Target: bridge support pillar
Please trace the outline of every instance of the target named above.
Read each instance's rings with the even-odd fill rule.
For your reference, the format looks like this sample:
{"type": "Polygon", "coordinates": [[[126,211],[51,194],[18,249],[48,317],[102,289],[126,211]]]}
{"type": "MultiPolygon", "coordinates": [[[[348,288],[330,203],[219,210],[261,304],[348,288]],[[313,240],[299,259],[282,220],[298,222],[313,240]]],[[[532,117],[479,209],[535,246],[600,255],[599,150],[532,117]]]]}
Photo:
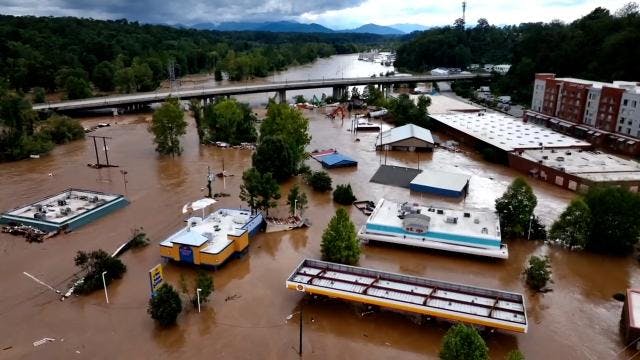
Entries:
{"type": "Polygon", "coordinates": [[[385,98],[386,98],[390,95],[391,91],[391,85],[389,84],[385,84],[383,85],[382,86],[382,91],[385,98]]]}
{"type": "Polygon", "coordinates": [[[332,90],[332,97],[335,98],[333,99],[338,101],[341,99],[346,95],[347,95],[347,87],[343,86],[334,86],[332,90]]]}
{"type": "Polygon", "coordinates": [[[276,98],[277,98],[278,103],[287,103],[286,92],[286,90],[278,90],[276,98]]]}

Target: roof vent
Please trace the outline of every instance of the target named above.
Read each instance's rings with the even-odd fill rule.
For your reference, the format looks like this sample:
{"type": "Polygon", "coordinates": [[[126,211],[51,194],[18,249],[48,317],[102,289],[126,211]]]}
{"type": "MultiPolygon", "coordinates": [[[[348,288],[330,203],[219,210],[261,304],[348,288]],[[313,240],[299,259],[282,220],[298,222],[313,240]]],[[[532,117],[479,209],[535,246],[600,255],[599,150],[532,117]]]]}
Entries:
{"type": "Polygon", "coordinates": [[[444,214],[444,211],[442,209],[438,209],[437,212],[437,214],[444,214]]]}
{"type": "Polygon", "coordinates": [[[464,214],[465,219],[466,218],[470,218],[470,213],[466,212],[464,214]]]}
{"type": "Polygon", "coordinates": [[[457,222],[458,218],[456,217],[446,217],[445,222],[451,224],[457,224],[457,222]]]}
{"type": "Polygon", "coordinates": [[[474,220],[474,224],[479,224],[480,222],[479,218],[475,218],[474,220]]]}

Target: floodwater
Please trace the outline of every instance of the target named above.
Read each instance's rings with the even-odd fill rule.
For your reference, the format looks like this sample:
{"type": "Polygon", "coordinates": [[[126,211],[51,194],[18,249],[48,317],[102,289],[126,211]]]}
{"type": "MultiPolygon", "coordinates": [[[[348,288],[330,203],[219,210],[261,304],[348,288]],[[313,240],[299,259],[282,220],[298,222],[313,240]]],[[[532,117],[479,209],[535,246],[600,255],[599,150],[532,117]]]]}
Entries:
{"type": "MultiPolygon", "coordinates": [[[[149,294],[148,270],[160,262],[158,243],[183,226],[182,204],[203,197],[207,166],[219,171],[224,158],[225,169],[233,175],[225,183],[215,182],[215,190],[232,194],[220,201],[219,206],[236,207],[242,205],[238,197],[241,174],[251,164],[250,151],[199,146],[192,118],[183,142],[184,154],[176,158],[157,156],[147,126],[150,114],[84,119],[87,126],[100,122],[111,122],[113,126],[96,130],[96,135],[110,136],[110,160],[121,167],[97,170],[85,166],[94,160],[93,145],[88,139],[57,147],[49,156],[0,165],[0,209],[10,209],[72,186],[120,194],[125,192],[121,170],[128,171],[126,195],[132,204],[73,232],[31,245],[20,238],[0,233],[0,359],[45,358],[172,358],[205,357],[244,359],[297,359],[298,315],[286,322],[287,316],[303,309],[303,356],[309,358],[417,359],[436,358],[447,323],[419,324],[415,316],[387,311],[368,313],[364,306],[340,301],[318,300],[284,288],[284,281],[303,258],[320,258],[320,236],[337,206],[332,202],[330,193],[320,194],[303,185],[311,203],[305,214],[314,223],[310,229],[256,235],[246,256],[232,260],[213,274],[216,291],[199,313],[188,305],[172,329],[160,329],[145,312],[149,294]],[[132,229],[142,226],[153,241],[149,247],[125,253],[122,258],[129,271],[109,287],[110,304],[106,304],[103,291],[59,302],[59,296],[23,275],[26,271],[58,289],[66,290],[76,270],[72,261],[76,251],[101,248],[111,252],[130,237],[132,229]],[[34,347],[33,342],[48,337],[56,340],[34,347]]],[[[618,322],[622,304],[612,299],[612,295],[640,282],[637,262],[631,258],[614,258],[551,248],[536,242],[511,241],[509,260],[498,261],[411,248],[373,245],[363,246],[359,265],[376,269],[525,293],[530,332],[518,335],[499,332],[485,336],[493,359],[502,359],[507,352],[518,347],[529,359],[612,359],[624,347],[618,336],[618,322]],[[530,254],[549,254],[554,272],[553,293],[537,294],[527,291],[520,274],[530,254]]],[[[385,160],[389,164],[471,173],[470,195],[463,201],[432,197],[368,182],[385,156],[373,150],[375,133],[350,134],[348,121],[330,121],[319,111],[304,111],[310,119],[312,139],[309,150],[334,147],[360,161],[357,168],[330,170],[335,185],[350,182],[358,199],[388,198],[438,204],[453,207],[492,208],[494,201],[518,173],[503,166],[488,164],[470,151],[456,153],[438,149],[432,154],[389,152],[385,160]]],[[[553,221],[571,199],[573,193],[531,179],[539,204],[535,211],[547,222],[553,221]]],[[[196,269],[168,263],[164,268],[166,280],[176,286],[181,274],[193,278],[196,269]]],[[[366,217],[350,206],[350,215],[358,227],[365,223],[366,217]]],[[[283,195],[300,179],[293,179],[282,186],[283,195]]],[[[274,213],[284,215],[287,210],[283,199],[274,213]]],[[[320,167],[312,158],[308,162],[315,170],[320,167]]]]}

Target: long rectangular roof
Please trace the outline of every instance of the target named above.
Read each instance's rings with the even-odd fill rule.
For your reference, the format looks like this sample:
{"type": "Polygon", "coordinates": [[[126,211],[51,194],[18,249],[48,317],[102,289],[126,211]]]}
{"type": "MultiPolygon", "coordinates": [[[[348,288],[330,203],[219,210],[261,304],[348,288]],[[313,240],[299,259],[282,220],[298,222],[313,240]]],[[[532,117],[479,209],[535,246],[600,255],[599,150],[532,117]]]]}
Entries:
{"type": "MultiPolygon", "coordinates": [[[[392,144],[396,142],[411,138],[415,138],[426,142],[433,145],[434,141],[431,132],[427,129],[418,126],[413,124],[406,124],[406,125],[390,129],[381,133],[382,139],[382,145],[392,144]]],[[[380,143],[379,136],[376,144],[379,145],[380,143]]]]}
{"type": "Polygon", "coordinates": [[[419,185],[455,191],[461,191],[467,184],[471,177],[469,175],[431,170],[428,169],[419,174],[411,181],[410,185],[419,185]]]}
{"type": "Polygon", "coordinates": [[[359,267],[349,266],[316,260],[305,259],[297,267],[287,280],[286,284],[289,288],[312,293],[324,294],[340,298],[374,304],[395,309],[431,315],[457,321],[462,321],[523,333],[527,331],[527,319],[524,297],[520,294],[453,283],[412,276],[403,275],[359,267]]]}
{"type": "Polygon", "coordinates": [[[451,114],[429,114],[432,119],[452,128],[505,151],[512,151],[516,149],[560,148],[575,147],[591,147],[590,143],[571,137],[537,125],[524,122],[520,119],[498,113],[475,113],[471,114],[461,113],[451,114]]]}

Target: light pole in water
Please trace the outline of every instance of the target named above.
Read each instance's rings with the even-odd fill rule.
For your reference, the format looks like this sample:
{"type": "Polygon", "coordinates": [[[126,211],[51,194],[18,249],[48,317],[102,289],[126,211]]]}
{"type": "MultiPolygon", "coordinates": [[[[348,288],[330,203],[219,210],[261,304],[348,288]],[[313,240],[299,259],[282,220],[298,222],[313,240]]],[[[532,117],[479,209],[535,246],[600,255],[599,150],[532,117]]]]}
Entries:
{"type": "Polygon", "coordinates": [[[297,204],[297,199],[294,199],[294,214],[293,212],[294,217],[296,216],[297,204]]]}
{"type": "Polygon", "coordinates": [[[529,219],[529,224],[527,240],[530,240],[531,230],[532,221],[534,217],[534,215],[532,214],[529,219]]]}
{"type": "Polygon", "coordinates": [[[108,295],[106,284],[105,277],[105,273],[106,275],[107,271],[103,271],[102,273],[102,277],[104,289],[105,293],[106,303],[109,304],[109,300],[108,295]]]}
{"type": "Polygon", "coordinates": [[[294,315],[299,315],[299,348],[298,350],[299,356],[302,356],[302,344],[303,324],[303,305],[301,302],[300,306],[300,310],[299,312],[295,312],[291,314],[286,317],[287,321],[292,319],[294,315]]]}
{"type": "Polygon", "coordinates": [[[200,297],[200,293],[202,289],[201,288],[197,288],[197,296],[198,310],[199,314],[201,312],[200,297]]]}

